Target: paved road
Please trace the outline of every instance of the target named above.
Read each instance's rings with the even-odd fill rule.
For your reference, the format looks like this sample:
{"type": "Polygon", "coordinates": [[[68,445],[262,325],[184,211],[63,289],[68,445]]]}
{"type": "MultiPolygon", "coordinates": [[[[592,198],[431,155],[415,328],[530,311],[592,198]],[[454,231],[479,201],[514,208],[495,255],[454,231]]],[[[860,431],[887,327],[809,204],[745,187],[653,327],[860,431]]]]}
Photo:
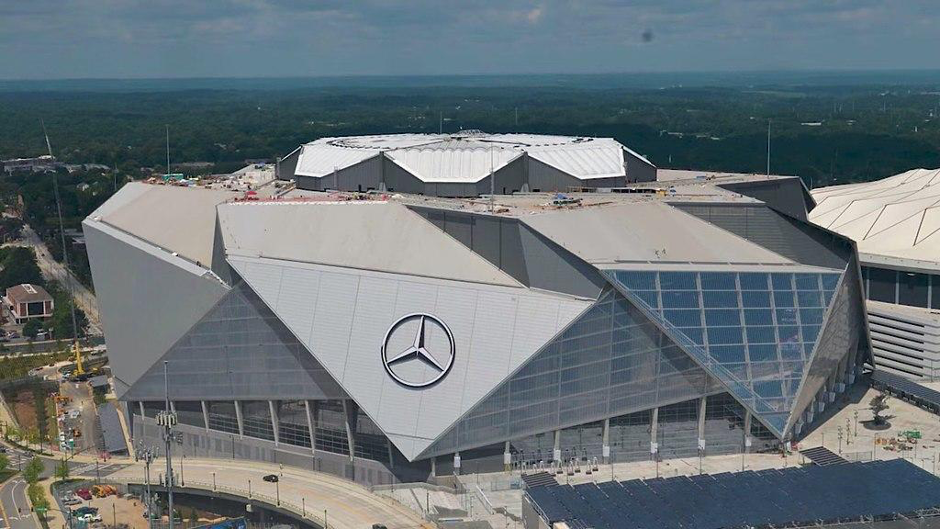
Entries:
{"type": "MultiPolygon", "coordinates": [[[[226,461],[220,464],[219,460],[186,458],[183,485],[188,488],[219,492],[253,499],[259,502],[275,505],[279,496],[282,508],[303,515],[314,524],[323,526],[324,511],[327,511],[327,524],[330,529],[370,529],[374,523],[384,524],[388,529],[431,528],[432,524],[423,521],[419,514],[392,500],[372,493],[363,487],[332,475],[287,467],[281,469],[276,465],[257,462],[226,461]],[[266,482],[261,478],[270,474],[279,474],[279,484],[266,482]]],[[[129,463],[123,466],[116,465],[103,471],[102,478],[121,483],[143,483],[144,466],[138,463],[129,463]]],[[[160,459],[151,470],[152,482],[159,479],[161,464],[165,465],[165,460],[160,459]]],[[[174,459],[177,484],[180,484],[179,459],[174,459]]]]}
{"type": "MultiPolygon", "coordinates": [[[[40,527],[30,508],[26,493],[27,485],[19,474],[4,482],[0,489],[0,514],[2,514],[2,521],[0,521],[0,528],[19,529],[39,529],[40,527]]],[[[16,470],[27,463],[32,456],[19,450],[8,450],[7,454],[10,460],[10,467],[16,470]]],[[[47,461],[43,475],[49,475],[53,472],[51,462],[47,461]]]]}
{"type": "Polygon", "coordinates": [[[47,248],[38,235],[30,226],[24,224],[22,231],[25,245],[34,248],[39,266],[45,278],[58,281],[65,289],[71,284],[77,304],[86,314],[89,323],[88,330],[89,334],[102,334],[99,316],[97,301],[94,295],[80,282],[60,263],[53,259],[47,248]]]}

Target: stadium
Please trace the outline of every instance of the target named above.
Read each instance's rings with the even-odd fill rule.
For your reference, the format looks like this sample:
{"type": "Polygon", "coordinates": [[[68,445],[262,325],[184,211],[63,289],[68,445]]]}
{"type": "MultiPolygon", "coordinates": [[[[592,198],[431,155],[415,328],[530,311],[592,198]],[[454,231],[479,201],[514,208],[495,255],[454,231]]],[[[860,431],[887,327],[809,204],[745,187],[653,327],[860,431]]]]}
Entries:
{"type": "MultiPolygon", "coordinates": [[[[292,171],[298,182],[264,198],[216,190],[130,183],[83,222],[117,396],[124,405],[136,443],[160,444],[156,415],[164,406],[164,367],[185,455],[264,460],[337,474],[367,484],[427,480],[456,473],[499,471],[526,464],[579,461],[621,462],[772,450],[804,434],[872,360],[857,253],[853,241],[807,222],[814,201],[797,177],[661,171],[658,180],[627,184],[631,169],[602,186],[563,195],[536,191],[472,198],[409,193],[386,180],[387,193],[323,192],[302,183],[307,146],[292,171]]],[[[383,137],[382,144],[415,144],[415,136],[383,137]]],[[[376,149],[383,164],[401,153],[376,149]]],[[[336,163],[339,188],[350,188],[336,163]]]]}
{"type": "Polygon", "coordinates": [[[916,169],[877,181],[820,188],[812,191],[818,205],[809,215],[810,221],[853,239],[857,243],[867,302],[867,310],[872,339],[875,364],[881,371],[911,379],[939,380],[939,335],[938,314],[941,285],[939,281],[939,236],[939,170],[916,169]]]}
{"type": "Polygon", "coordinates": [[[371,190],[453,197],[472,197],[484,194],[497,193],[564,191],[574,189],[622,186],[627,183],[656,180],[656,167],[639,154],[609,138],[573,137],[518,134],[486,134],[479,131],[464,131],[456,134],[410,134],[323,138],[299,147],[279,163],[279,176],[283,179],[295,179],[298,189],[319,190],[367,191],[371,190]]]}

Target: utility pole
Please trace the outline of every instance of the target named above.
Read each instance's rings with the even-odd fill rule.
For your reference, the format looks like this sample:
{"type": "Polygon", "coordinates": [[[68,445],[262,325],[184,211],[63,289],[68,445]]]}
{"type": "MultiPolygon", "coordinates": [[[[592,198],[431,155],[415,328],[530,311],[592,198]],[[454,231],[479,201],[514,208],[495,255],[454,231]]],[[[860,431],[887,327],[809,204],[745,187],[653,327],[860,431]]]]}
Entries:
{"type": "Polygon", "coordinates": [[[493,144],[490,147],[490,209],[490,213],[492,214],[494,210],[494,204],[495,182],[493,164],[493,144]]]}
{"type": "MultiPolygon", "coordinates": [[[[83,373],[77,336],[77,327],[75,309],[75,303],[74,288],[70,275],[70,269],[68,251],[64,230],[64,226],[62,215],[61,201],[58,184],[57,172],[53,166],[53,181],[61,243],[62,247],[63,261],[66,271],[66,281],[70,299],[69,301],[71,312],[73,346],[76,357],[76,374],[82,374],[83,373]]],[[[54,159],[50,141],[43,120],[41,120],[41,123],[49,156],[54,159]]]]}
{"type": "MultiPolygon", "coordinates": [[[[166,144],[167,166],[167,179],[169,180],[171,172],[170,163],[170,155],[169,132],[169,125],[166,125],[166,144]]],[[[172,527],[172,522],[171,525],[172,527]]]]}
{"type": "Polygon", "coordinates": [[[173,493],[173,487],[174,483],[172,463],[171,447],[174,440],[173,427],[176,423],[176,415],[171,410],[169,394],[168,362],[164,360],[165,396],[165,410],[157,415],[157,421],[159,425],[163,426],[166,455],[166,483],[168,503],[168,529],[174,529],[173,493]]]}
{"type": "Polygon", "coordinates": [[[771,146],[771,121],[769,118],[768,122],[767,137],[767,148],[766,171],[766,176],[770,177],[770,168],[771,146]]]}
{"type": "Polygon", "coordinates": [[[150,447],[145,447],[141,444],[135,451],[135,460],[142,460],[145,465],[145,504],[148,516],[149,528],[153,529],[153,520],[154,512],[150,484],[150,465],[155,459],[155,455],[154,450],[150,447]]]}

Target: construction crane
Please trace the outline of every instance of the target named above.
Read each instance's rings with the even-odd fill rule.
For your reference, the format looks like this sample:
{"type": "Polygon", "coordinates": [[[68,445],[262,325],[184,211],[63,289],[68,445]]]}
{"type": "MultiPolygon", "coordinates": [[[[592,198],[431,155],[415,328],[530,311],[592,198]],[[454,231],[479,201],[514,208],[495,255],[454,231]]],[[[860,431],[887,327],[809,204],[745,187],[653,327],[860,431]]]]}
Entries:
{"type": "MultiPolygon", "coordinates": [[[[73,374],[80,375],[85,374],[81,353],[81,348],[78,339],[77,318],[76,320],[75,306],[74,287],[71,278],[66,277],[66,281],[69,293],[69,304],[71,313],[72,329],[72,346],[76,367],[73,374]]],[[[58,185],[57,173],[54,168],[53,173],[54,194],[56,202],[58,221],[60,233],[63,257],[63,263],[66,270],[66,274],[69,274],[69,260],[62,216],[61,201],[58,185]]],[[[43,121],[41,119],[41,123],[49,156],[54,159],[50,141],[43,121]]]]}

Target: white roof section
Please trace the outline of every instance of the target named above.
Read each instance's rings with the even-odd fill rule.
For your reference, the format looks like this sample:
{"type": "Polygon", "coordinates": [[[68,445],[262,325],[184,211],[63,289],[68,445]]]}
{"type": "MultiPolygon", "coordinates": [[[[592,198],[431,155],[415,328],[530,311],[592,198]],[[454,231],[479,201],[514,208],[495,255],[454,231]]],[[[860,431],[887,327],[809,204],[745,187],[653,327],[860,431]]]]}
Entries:
{"type": "Polygon", "coordinates": [[[522,288],[520,283],[401,204],[386,202],[242,202],[221,205],[218,209],[219,221],[227,257],[259,257],[416,276],[522,288]]]}
{"type": "Polygon", "coordinates": [[[521,217],[522,221],[588,262],[597,266],[616,265],[620,263],[662,263],[779,264],[793,264],[788,259],[666,204],[658,202],[646,202],[552,212],[521,217]]]}
{"type": "Polygon", "coordinates": [[[231,191],[215,190],[202,188],[158,185],[133,182],[127,184],[111,199],[88,217],[190,260],[210,266],[215,224],[215,206],[238,196],[231,191]]]}
{"type": "Polygon", "coordinates": [[[877,181],[820,188],[811,192],[818,205],[808,215],[810,221],[855,240],[862,260],[866,261],[868,256],[881,262],[889,260],[909,260],[933,263],[936,270],[939,262],[939,191],[939,170],[916,169],[877,181]]]}
{"type": "Polygon", "coordinates": [[[624,176],[624,150],[645,161],[647,160],[610,138],[603,138],[535,135],[531,134],[487,134],[477,131],[465,131],[457,134],[405,134],[323,138],[302,146],[295,173],[302,176],[323,177],[371,158],[385,152],[388,157],[424,182],[443,183],[475,183],[486,177],[491,169],[491,149],[494,155],[493,169],[497,170],[524,153],[561,171],[583,180],[624,176]]]}

